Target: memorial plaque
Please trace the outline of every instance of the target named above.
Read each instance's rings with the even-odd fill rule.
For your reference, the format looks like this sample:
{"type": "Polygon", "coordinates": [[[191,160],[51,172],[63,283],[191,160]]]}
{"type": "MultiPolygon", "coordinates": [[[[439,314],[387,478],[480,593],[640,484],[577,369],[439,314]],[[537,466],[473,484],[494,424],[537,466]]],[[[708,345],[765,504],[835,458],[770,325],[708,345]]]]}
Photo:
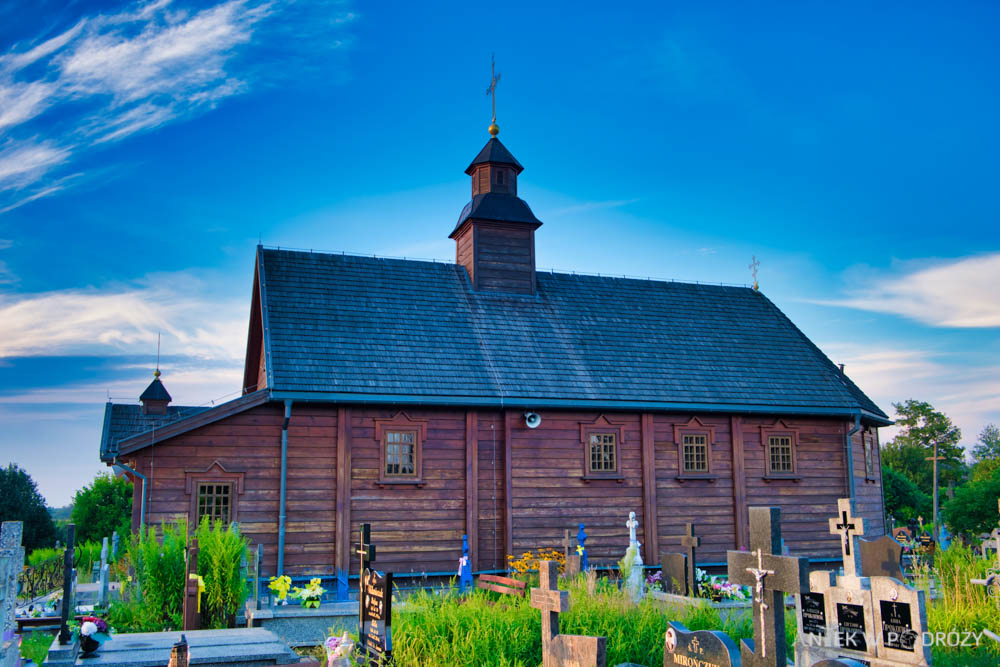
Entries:
{"type": "Polygon", "coordinates": [[[362,629],[361,644],[362,652],[368,655],[369,660],[382,665],[392,664],[391,609],[392,583],[392,573],[382,573],[367,568],[362,574],[361,597],[360,604],[362,629]]]}
{"type": "Polygon", "coordinates": [[[901,563],[903,546],[892,537],[882,536],[874,540],[859,539],[863,576],[881,576],[890,577],[900,580],[904,579],[901,563]]]}
{"type": "Polygon", "coordinates": [[[892,537],[898,541],[902,542],[912,540],[913,536],[911,531],[907,528],[903,527],[899,527],[892,530],[892,537]]]}
{"type": "Polygon", "coordinates": [[[687,587],[687,572],[686,555],[678,553],[665,553],[661,555],[661,579],[665,592],[680,595],[695,595],[696,591],[689,591],[687,587]]]}
{"type": "Polygon", "coordinates": [[[838,640],[841,648],[867,652],[868,648],[865,636],[866,629],[864,615],[864,605],[837,603],[836,608],[838,631],[838,640]]]}
{"type": "Polygon", "coordinates": [[[883,645],[888,648],[913,652],[918,638],[912,626],[910,604],[881,599],[880,603],[883,645]]]}
{"type": "Polygon", "coordinates": [[[729,667],[740,664],[740,654],[738,648],[731,638],[723,633],[714,631],[690,631],[682,624],[670,622],[665,638],[663,667],[675,665],[706,667],[729,667]]]}
{"type": "Polygon", "coordinates": [[[801,593],[801,629],[803,633],[824,637],[826,636],[826,622],[825,597],[823,593],[810,593],[801,593]]]}

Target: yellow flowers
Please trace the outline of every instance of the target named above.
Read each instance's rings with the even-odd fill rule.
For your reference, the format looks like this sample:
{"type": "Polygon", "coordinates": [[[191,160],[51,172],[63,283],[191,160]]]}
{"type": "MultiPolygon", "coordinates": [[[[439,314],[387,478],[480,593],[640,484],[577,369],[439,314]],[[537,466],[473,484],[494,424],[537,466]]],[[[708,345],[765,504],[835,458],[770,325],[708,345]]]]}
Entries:
{"type": "Polygon", "coordinates": [[[270,577],[268,588],[276,594],[279,600],[285,600],[291,587],[291,578],[286,575],[278,577],[270,577]]]}
{"type": "Polygon", "coordinates": [[[321,578],[313,578],[305,588],[295,587],[291,597],[299,599],[303,607],[310,608],[318,608],[322,595],[326,590],[320,586],[321,578]]]}
{"type": "Polygon", "coordinates": [[[539,548],[536,553],[529,551],[523,552],[521,556],[516,559],[511,555],[507,555],[508,563],[508,569],[513,572],[520,574],[525,574],[538,569],[538,563],[541,561],[554,561],[558,563],[560,572],[564,572],[565,568],[565,557],[563,553],[557,549],[547,548],[539,548]]]}

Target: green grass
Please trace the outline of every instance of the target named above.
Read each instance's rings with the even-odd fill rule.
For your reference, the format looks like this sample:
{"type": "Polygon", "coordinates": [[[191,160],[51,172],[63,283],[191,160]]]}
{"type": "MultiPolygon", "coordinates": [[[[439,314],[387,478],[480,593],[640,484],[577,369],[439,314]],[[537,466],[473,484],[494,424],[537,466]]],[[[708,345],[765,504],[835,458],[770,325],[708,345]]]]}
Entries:
{"type": "Polygon", "coordinates": [[[48,651],[53,640],[53,636],[47,632],[39,631],[22,634],[21,640],[20,653],[22,658],[31,660],[37,665],[41,665],[47,657],[48,651]]]}

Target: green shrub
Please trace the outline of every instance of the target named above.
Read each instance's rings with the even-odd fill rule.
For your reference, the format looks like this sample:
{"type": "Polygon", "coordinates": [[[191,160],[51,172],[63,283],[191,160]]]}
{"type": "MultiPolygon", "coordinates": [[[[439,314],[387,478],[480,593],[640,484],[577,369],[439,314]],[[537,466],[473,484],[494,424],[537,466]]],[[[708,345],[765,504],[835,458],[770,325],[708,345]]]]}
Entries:
{"type": "Polygon", "coordinates": [[[27,564],[32,567],[36,567],[47,561],[57,558],[61,559],[63,555],[63,549],[47,548],[39,548],[39,549],[32,550],[27,559],[27,564]]]}
{"type": "Polygon", "coordinates": [[[77,543],[74,548],[74,566],[77,571],[78,581],[83,582],[91,582],[93,565],[101,562],[100,559],[102,544],[94,541],[88,541],[81,543],[77,543]]]}
{"type": "Polygon", "coordinates": [[[127,572],[130,567],[134,572],[134,580],[123,582],[123,600],[111,605],[108,617],[108,622],[120,632],[152,632],[181,627],[185,566],[185,549],[187,542],[187,522],[182,520],[174,523],[162,524],[162,538],[158,539],[156,527],[146,527],[131,536],[121,568],[127,572]]]}
{"type": "Polygon", "coordinates": [[[47,632],[41,631],[34,631],[22,634],[21,639],[20,651],[21,657],[31,661],[38,665],[42,665],[46,658],[50,647],[53,641],[53,636],[47,632]]]}
{"type": "Polygon", "coordinates": [[[242,607],[247,595],[246,582],[246,573],[240,565],[246,560],[248,542],[240,534],[235,524],[227,529],[219,519],[212,525],[206,516],[196,530],[199,545],[198,572],[204,579],[205,589],[202,598],[202,616],[203,628],[225,628],[231,625],[230,620],[242,607]]]}

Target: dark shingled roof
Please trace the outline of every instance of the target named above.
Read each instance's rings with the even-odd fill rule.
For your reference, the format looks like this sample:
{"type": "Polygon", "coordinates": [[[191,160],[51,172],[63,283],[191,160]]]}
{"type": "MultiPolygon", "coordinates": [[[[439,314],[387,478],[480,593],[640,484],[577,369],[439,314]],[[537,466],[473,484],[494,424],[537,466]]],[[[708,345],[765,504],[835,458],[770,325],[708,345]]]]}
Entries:
{"type": "Polygon", "coordinates": [[[527,203],[514,195],[499,193],[486,193],[477,195],[463,208],[455,228],[457,230],[465,220],[470,218],[482,220],[533,224],[535,229],[543,224],[534,215],[527,203]]]}
{"type": "MultiPolygon", "coordinates": [[[[100,454],[102,461],[111,461],[118,452],[118,443],[132,436],[156,429],[207,410],[210,407],[186,406],[167,406],[167,414],[149,415],[143,414],[141,405],[129,404],[113,404],[109,402],[106,407],[100,454]]],[[[153,383],[160,383],[157,378],[153,383]]]]}
{"type": "Polygon", "coordinates": [[[157,375],[140,396],[140,401],[145,401],[149,400],[156,401],[163,401],[170,402],[172,399],[170,395],[165,388],[157,375]]]}
{"type": "Polygon", "coordinates": [[[486,144],[466,170],[465,173],[470,174],[476,165],[490,163],[510,165],[514,167],[516,174],[522,172],[523,168],[506,147],[496,137],[492,137],[486,144]]]}
{"type": "Polygon", "coordinates": [[[258,250],[269,386],[272,395],[311,393],[344,400],[410,400],[430,404],[581,405],[628,408],[641,405],[649,408],[831,414],[865,413],[885,421],[885,415],[762,294],[747,288],[538,272],[536,297],[473,291],[461,265],[267,249],[258,250]]]}

